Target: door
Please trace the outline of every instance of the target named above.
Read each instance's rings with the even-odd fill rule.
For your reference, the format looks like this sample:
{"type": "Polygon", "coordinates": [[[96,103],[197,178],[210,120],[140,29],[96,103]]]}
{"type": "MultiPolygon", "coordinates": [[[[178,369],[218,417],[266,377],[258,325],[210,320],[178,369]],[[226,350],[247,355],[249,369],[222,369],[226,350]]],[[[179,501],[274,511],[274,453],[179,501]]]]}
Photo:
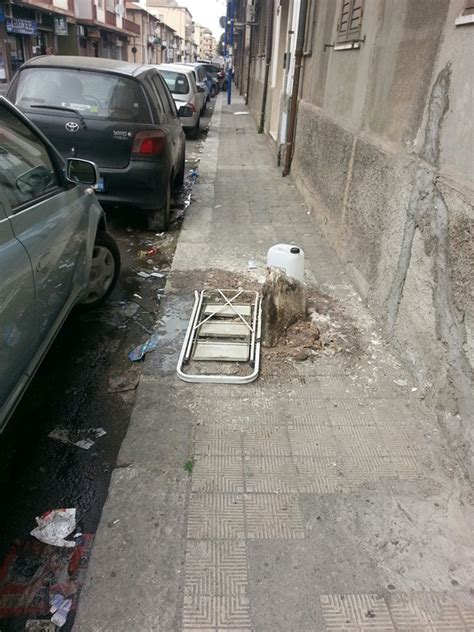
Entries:
{"type": "MultiPolygon", "coordinates": [[[[0,175],[0,333],[0,432],[6,420],[6,404],[20,385],[27,380],[25,373],[35,353],[34,342],[36,334],[35,329],[35,296],[31,263],[24,247],[15,237],[9,220],[7,219],[2,201],[2,180],[0,175]]],[[[2,174],[5,160],[0,140],[0,172],[2,174]]]]}
{"type": "Polygon", "coordinates": [[[285,53],[287,46],[289,7],[289,1],[281,2],[281,4],[278,9],[277,18],[275,21],[275,38],[273,44],[273,54],[272,56],[274,65],[273,70],[272,83],[270,129],[270,133],[276,142],[278,138],[278,130],[280,119],[280,113],[282,96],[283,92],[287,58],[286,59],[285,53]]]}
{"type": "Polygon", "coordinates": [[[36,295],[36,311],[35,336],[32,346],[35,351],[54,328],[62,313],[83,289],[87,250],[87,216],[79,187],[66,187],[61,175],[45,144],[31,129],[3,104],[0,108],[0,153],[4,168],[0,170],[0,177],[6,204],[6,212],[14,235],[27,252],[31,264],[36,295]]]}

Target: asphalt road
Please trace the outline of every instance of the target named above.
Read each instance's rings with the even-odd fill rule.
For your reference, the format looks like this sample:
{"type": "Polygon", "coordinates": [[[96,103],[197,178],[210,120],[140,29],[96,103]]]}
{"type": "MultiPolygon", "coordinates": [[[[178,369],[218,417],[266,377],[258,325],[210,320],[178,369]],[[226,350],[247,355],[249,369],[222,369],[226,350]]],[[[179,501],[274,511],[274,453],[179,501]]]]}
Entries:
{"type": "MultiPolygon", "coordinates": [[[[188,177],[182,194],[175,202],[173,213],[175,220],[169,233],[161,236],[147,231],[142,217],[132,210],[107,210],[109,231],[118,242],[122,256],[122,273],[118,284],[106,305],[93,312],[74,311],[66,322],[0,440],[0,632],[24,631],[26,620],[50,618],[44,611],[49,595],[55,592],[62,579],[74,580],[79,590],[84,574],[68,566],[67,551],[37,543],[29,534],[35,526],[35,517],[51,509],[64,507],[77,508],[78,530],[83,534],[95,534],[121,443],[126,433],[135,399],[135,389],[140,377],[140,364],[131,363],[127,355],[133,347],[147,340],[158,318],[161,296],[178,237],[184,208],[192,193],[190,170],[197,168],[212,108],[202,120],[201,140],[187,142],[188,177]],[[73,445],[75,441],[89,438],[95,441],[89,451],[73,445]],[[141,278],[139,271],[164,273],[164,277],[141,278]],[[103,429],[106,434],[96,438],[94,429],[103,429]]],[[[72,630],[77,598],[62,631],[72,630]]],[[[87,541],[78,567],[87,567],[87,541]]]]}

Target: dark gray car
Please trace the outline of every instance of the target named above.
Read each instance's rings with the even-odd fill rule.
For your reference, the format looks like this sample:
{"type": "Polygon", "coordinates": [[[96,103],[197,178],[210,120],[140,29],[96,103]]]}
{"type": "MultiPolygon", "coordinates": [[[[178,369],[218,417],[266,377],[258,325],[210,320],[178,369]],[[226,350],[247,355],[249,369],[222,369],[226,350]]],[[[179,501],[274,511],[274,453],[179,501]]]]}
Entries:
{"type": "Polygon", "coordinates": [[[67,164],[43,135],[7,100],[0,96],[0,432],[4,426],[71,309],[78,303],[94,306],[105,300],[115,285],[120,269],[120,256],[116,244],[107,232],[104,214],[92,188],[98,181],[98,170],[92,162],[70,159],[67,164]]]}
{"type": "MultiPolygon", "coordinates": [[[[65,158],[74,157],[92,160],[98,165],[100,172],[97,194],[101,203],[141,209],[147,212],[149,228],[153,230],[167,230],[169,223],[171,191],[183,183],[185,164],[185,138],[172,95],[155,67],[108,59],[66,56],[44,56],[32,59],[23,65],[14,78],[7,95],[45,134],[65,158]]],[[[179,116],[192,115],[185,106],[179,116]]]]}

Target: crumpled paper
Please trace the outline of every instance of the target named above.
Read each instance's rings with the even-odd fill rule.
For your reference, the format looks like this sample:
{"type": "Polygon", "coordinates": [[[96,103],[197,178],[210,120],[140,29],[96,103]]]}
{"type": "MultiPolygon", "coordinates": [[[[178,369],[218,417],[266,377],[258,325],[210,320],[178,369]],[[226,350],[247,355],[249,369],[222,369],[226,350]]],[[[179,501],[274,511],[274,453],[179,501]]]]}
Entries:
{"type": "Polygon", "coordinates": [[[75,542],[64,539],[73,532],[76,527],[76,509],[72,508],[63,508],[61,509],[51,510],[45,513],[41,517],[36,517],[37,527],[31,531],[31,535],[43,543],[55,546],[71,548],[75,546],[75,542]]]}

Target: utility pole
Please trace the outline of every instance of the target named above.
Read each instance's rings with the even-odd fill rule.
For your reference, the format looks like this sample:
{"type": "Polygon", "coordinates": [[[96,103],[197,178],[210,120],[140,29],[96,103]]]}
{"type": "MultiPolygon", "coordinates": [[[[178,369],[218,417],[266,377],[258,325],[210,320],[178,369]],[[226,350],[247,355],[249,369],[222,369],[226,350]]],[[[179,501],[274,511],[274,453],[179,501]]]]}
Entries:
{"type": "Polygon", "coordinates": [[[228,23],[226,33],[229,33],[229,45],[227,50],[230,60],[228,63],[227,96],[227,102],[230,106],[232,98],[232,83],[233,69],[234,47],[234,25],[235,17],[234,0],[228,0],[227,9],[228,23]]]}

